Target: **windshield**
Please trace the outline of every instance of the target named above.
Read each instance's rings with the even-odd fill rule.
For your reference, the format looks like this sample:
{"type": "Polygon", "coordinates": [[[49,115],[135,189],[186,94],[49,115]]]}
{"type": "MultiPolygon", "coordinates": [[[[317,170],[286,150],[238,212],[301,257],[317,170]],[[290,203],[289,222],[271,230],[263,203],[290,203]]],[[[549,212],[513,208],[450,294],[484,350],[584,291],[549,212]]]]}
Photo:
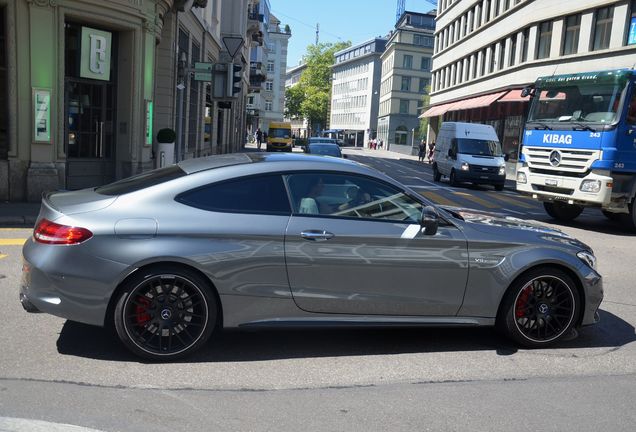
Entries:
{"type": "Polygon", "coordinates": [[[335,156],[340,157],[341,153],[339,147],[334,144],[311,144],[309,147],[309,153],[313,154],[335,156]]]}
{"type": "Polygon", "coordinates": [[[619,103],[624,84],[614,83],[587,83],[578,85],[566,85],[551,87],[547,89],[538,88],[529,113],[528,122],[553,123],[577,123],[581,124],[592,123],[610,124],[616,122],[619,103]]]}
{"type": "Polygon", "coordinates": [[[472,139],[460,138],[456,139],[457,143],[457,149],[458,153],[471,155],[484,156],[502,156],[501,148],[499,142],[488,140],[472,139]]]}
{"type": "Polygon", "coordinates": [[[269,138],[289,138],[291,137],[291,133],[290,129],[284,128],[270,128],[268,134],[269,138]]]}

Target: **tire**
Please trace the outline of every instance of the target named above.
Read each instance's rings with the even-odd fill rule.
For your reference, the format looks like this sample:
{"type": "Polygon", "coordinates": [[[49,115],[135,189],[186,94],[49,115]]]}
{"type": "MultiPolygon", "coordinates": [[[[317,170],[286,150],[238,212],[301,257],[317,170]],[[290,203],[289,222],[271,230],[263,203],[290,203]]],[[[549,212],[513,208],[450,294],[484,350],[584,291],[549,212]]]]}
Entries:
{"type": "Polygon", "coordinates": [[[506,185],[502,184],[496,184],[498,185],[494,185],[495,190],[498,191],[502,191],[504,190],[504,186],[506,185]]]}
{"type": "Polygon", "coordinates": [[[543,202],[544,208],[548,215],[555,219],[562,221],[569,221],[573,220],[580,215],[583,210],[583,207],[576,205],[572,205],[559,202],[543,202]]]}
{"type": "Polygon", "coordinates": [[[441,180],[441,176],[442,176],[438,169],[437,164],[434,164],[433,167],[433,178],[435,182],[439,182],[441,180]]]}
{"type": "Polygon", "coordinates": [[[547,267],[542,267],[530,271],[521,276],[509,287],[502,301],[497,319],[497,327],[511,339],[520,345],[531,348],[539,348],[551,345],[569,335],[571,331],[578,323],[581,310],[581,301],[576,285],[570,276],[558,269],[547,267]]]}
{"type": "Polygon", "coordinates": [[[169,361],[187,356],[200,348],[210,337],[216,327],[218,306],[210,284],[194,271],[174,265],[168,265],[148,268],[127,281],[117,301],[114,313],[114,323],[119,338],[128,349],[137,356],[156,361],[169,361]]]}
{"type": "Polygon", "coordinates": [[[453,169],[450,174],[449,178],[449,182],[450,186],[457,186],[458,184],[457,180],[456,179],[455,170],[453,169]]]}

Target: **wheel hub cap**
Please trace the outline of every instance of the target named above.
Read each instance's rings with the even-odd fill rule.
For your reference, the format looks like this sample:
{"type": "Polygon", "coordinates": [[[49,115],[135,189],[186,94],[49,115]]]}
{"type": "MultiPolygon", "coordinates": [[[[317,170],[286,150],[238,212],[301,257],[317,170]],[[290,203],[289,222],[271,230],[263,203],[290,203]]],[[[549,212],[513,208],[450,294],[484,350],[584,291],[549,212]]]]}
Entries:
{"type": "Polygon", "coordinates": [[[170,309],[166,308],[161,311],[161,317],[163,320],[167,320],[171,319],[172,315],[172,311],[170,309]]]}

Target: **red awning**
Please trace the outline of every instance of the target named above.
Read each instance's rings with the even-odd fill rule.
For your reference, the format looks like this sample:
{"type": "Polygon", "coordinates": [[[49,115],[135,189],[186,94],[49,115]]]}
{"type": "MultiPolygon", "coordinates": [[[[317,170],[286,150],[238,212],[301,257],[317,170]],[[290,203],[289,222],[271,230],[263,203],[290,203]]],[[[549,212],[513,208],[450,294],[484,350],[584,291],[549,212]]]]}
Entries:
{"type": "Polygon", "coordinates": [[[456,111],[489,106],[507,92],[497,92],[495,93],[489,94],[440,105],[432,107],[419,116],[419,118],[439,116],[449,111],[456,111]]]}
{"type": "Polygon", "coordinates": [[[431,117],[435,117],[443,114],[448,111],[450,107],[451,107],[456,103],[446,103],[448,104],[444,104],[431,107],[426,111],[419,116],[419,118],[431,117]]]}
{"type": "Polygon", "coordinates": [[[529,100],[529,96],[523,97],[521,95],[522,89],[515,89],[507,92],[507,94],[502,97],[502,98],[497,101],[499,102],[528,102],[529,100]]]}

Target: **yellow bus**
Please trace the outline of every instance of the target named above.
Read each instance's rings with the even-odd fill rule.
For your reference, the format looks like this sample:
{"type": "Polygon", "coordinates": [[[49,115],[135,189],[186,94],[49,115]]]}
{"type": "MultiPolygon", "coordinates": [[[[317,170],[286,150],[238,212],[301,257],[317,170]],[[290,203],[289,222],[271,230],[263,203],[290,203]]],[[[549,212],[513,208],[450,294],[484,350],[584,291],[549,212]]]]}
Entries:
{"type": "Polygon", "coordinates": [[[267,141],[267,151],[283,151],[292,152],[292,142],[291,123],[287,122],[270,122],[269,127],[267,141]]]}

